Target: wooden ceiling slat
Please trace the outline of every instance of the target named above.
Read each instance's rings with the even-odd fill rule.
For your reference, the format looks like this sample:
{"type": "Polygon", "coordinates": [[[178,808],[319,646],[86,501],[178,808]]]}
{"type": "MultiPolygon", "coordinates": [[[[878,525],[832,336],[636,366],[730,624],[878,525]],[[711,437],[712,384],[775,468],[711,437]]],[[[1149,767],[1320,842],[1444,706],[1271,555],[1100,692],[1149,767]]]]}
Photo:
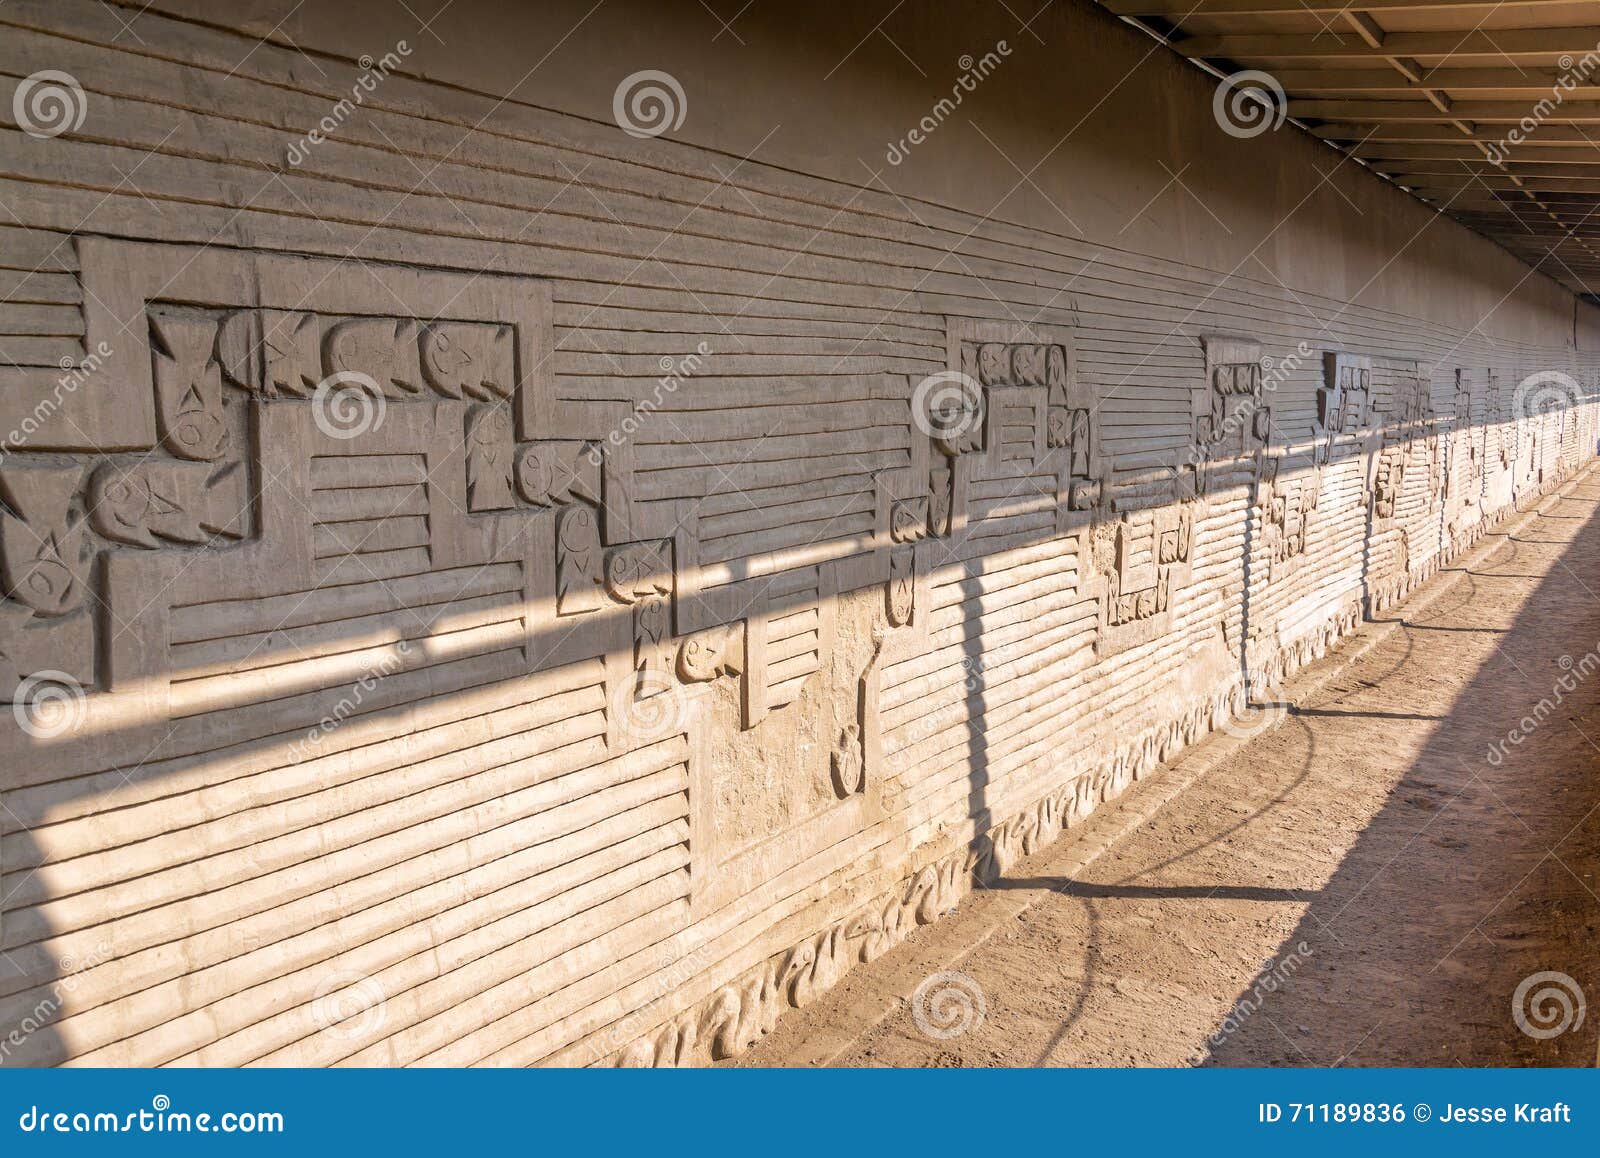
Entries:
{"type": "Polygon", "coordinates": [[[1542,210],[1537,203],[1528,202],[1521,205],[1507,204],[1478,206],[1454,205],[1451,210],[1461,216],[1480,217],[1511,218],[1549,226],[1569,226],[1600,229],[1600,214],[1594,206],[1584,207],[1566,206],[1557,211],[1542,210]]]}
{"type": "Polygon", "coordinates": [[[1466,12],[1523,8],[1532,9],[1570,4],[1572,0],[1450,0],[1449,4],[1434,0],[1363,0],[1359,5],[1339,0],[1101,0],[1104,6],[1117,15],[1159,17],[1262,15],[1301,15],[1307,13],[1338,13],[1351,8],[1358,8],[1376,13],[1451,8],[1466,12]]]}
{"type": "MultiPolygon", "coordinates": [[[[1453,104],[1448,118],[1429,102],[1422,100],[1400,101],[1300,100],[1290,98],[1288,115],[1301,119],[1333,120],[1348,123],[1416,123],[1458,118],[1479,123],[1517,125],[1535,114],[1535,101],[1458,101],[1453,104]]],[[[1553,102],[1536,117],[1536,124],[1600,124],[1600,101],[1567,100],[1557,105],[1553,102]]]]}
{"type": "MultiPolygon", "coordinates": [[[[1422,87],[1391,69],[1361,68],[1298,68],[1276,70],[1273,75],[1288,93],[1299,95],[1348,93],[1366,95],[1389,94],[1414,94],[1422,87]]],[[[1563,74],[1553,70],[1536,68],[1443,67],[1424,71],[1423,82],[1426,86],[1451,92],[1493,91],[1503,93],[1519,93],[1536,98],[1549,96],[1563,74]]],[[[1600,94],[1600,74],[1566,94],[1570,97],[1600,94]]]]}
{"type": "Polygon", "coordinates": [[[1588,180],[1559,189],[1550,189],[1536,181],[1525,180],[1521,185],[1494,181],[1486,177],[1481,179],[1440,177],[1409,178],[1395,175],[1393,181],[1431,200],[1461,195],[1495,198],[1519,205],[1535,204],[1551,207],[1585,209],[1595,201],[1593,185],[1600,180],[1600,173],[1588,180]]]}
{"type": "Polygon", "coordinates": [[[1437,160],[1390,160],[1374,159],[1365,162],[1388,173],[1419,176],[1434,174],[1455,178],[1473,174],[1488,176],[1515,176],[1526,179],[1535,178],[1564,182],[1571,179],[1591,179],[1596,175],[1593,166],[1564,165],[1527,161],[1513,161],[1502,167],[1483,163],[1437,160]]]}
{"type": "MultiPolygon", "coordinates": [[[[1312,126],[1310,132],[1321,139],[1352,144],[1368,143],[1423,144],[1459,144],[1465,139],[1473,139],[1488,143],[1499,143],[1501,134],[1489,129],[1465,136],[1457,129],[1438,123],[1409,122],[1397,124],[1386,122],[1359,124],[1328,122],[1312,126]]],[[[1571,125],[1543,125],[1531,139],[1541,147],[1600,150],[1600,128],[1571,125]]]]}
{"type": "Polygon", "coordinates": [[[1587,191],[1589,185],[1600,180],[1600,169],[1585,169],[1569,170],[1570,176],[1558,178],[1520,172],[1508,174],[1495,169],[1456,170],[1424,173],[1408,172],[1401,168],[1379,164],[1372,167],[1394,182],[1412,188],[1451,188],[1467,185],[1504,191],[1525,190],[1534,193],[1579,193],[1587,191]]]}
{"type": "MultiPolygon", "coordinates": [[[[1470,200],[1464,196],[1431,198],[1440,209],[1459,219],[1466,213],[1477,213],[1491,217],[1497,222],[1495,230],[1512,228],[1517,220],[1529,220],[1531,214],[1536,215],[1541,212],[1533,201],[1526,203],[1529,208],[1506,212],[1503,207],[1488,199],[1470,200]]],[[[1478,224],[1467,221],[1462,222],[1478,229],[1478,224]]]]}
{"type": "Polygon", "coordinates": [[[1600,268],[1600,257],[1594,252],[1592,240],[1586,245],[1579,244],[1576,239],[1568,240],[1557,237],[1543,238],[1524,236],[1507,243],[1507,247],[1525,256],[1525,260],[1539,261],[1548,255],[1579,268],[1600,268]]]}
{"type": "Polygon", "coordinates": [[[1460,59],[1483,57],[1502,63],[1513,56],[1580,56],[1593,50],[1600,41],[1600,26],[1591,25],[1578,27],[1471,30],[1463,32],[1390,32],[1376,48],[1351,31],[1332,30],[1315,34],[1228,34],[1195,36],[1173,42],[1174,49],[1191,58],[1220,58],[1243,61],[1256,59],[1357,60],[1394,56],[1460,59]]]}
{"type": "MultiPolygon", "coordinates": [[[[1367,141],[1349,150],[1353,156],[1366,161],[1387,160],[1426,160],[1449,161],[1455,160],[1484,161],[1483,154],[1464,138],[1461,144],[1393,143],[1367,141]]],[[[1557,145],[1541,147],[1533,142],[1514,146],[1506,150],[1508,165],[1532,163],[1581,166],[1600,164],[1600,150],[1593,153],[1587,150],[1557,145]]]]}
{"type": "Polygon", "coordinates": [[[1600,227],[1573,234],[1552,225],[1549,229],[1534,227],[1524,230],[1517,224],[1467,219],[1460,219],[1461,223],[1471,228],[1492,228],[1510,233],[1519,231],[1525,239],[1532,242],[1571,241],[1583,241],[1590,242],[1600,239],[1600,227]]]}
{"type": "Polygon", "coordinates": [[[1480,183],[1474,180],[1454,182],[1437,179],[1423,180],[1396,179],[1420,195],[1433,199],[1446,199],[1457,194],[1471,193],[1487,197],[1497,193],[1507,197],[1520,196],[1522,190],[1539,195],[1542,202],[1548,205],[1563,204],[1559,195],[1588,198],[1582,204],[1585,208],[1596,200],[1594,194],[1600,193],[1600,174],[1592,179],[1574,182],[1570,185],[1557,189],[1530,179],[1521,188],[1503,180],[1497,181],[1485,176],[1480,183]]]}

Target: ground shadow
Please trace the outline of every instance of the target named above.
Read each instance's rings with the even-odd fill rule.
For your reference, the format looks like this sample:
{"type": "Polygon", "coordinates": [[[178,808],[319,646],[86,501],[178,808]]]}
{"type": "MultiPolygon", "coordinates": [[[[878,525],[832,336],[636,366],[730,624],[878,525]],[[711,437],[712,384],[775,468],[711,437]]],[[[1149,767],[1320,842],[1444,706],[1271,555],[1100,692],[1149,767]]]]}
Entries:
{"type": "MultiPolygon", "coordinates": [[[[1205,1065],[1595,1064],[1598,1016],[1577,1023],[1577,990],[1600,996],[1600,660],[1600,603],[1585,576],[1600,576],[1600,516],[1590,517],[1498,641],[1491,659],[1475,672],[1377,815],[1361,833],[1277,953],[1275,962],[1295,961],[1292,971],[1264,971],[1213,1036],[1205,1065]],[[1569,994],[1571,1027],[1552,1037],[1537,1036],[1561,1021],[1561,1000],[1552,983],[1569,994]],[[1539,973],[1560,973],[1572,981],[1534,981],[1516,1002],[1518,986],[1539,973]],[[1536,721],[1519,744],[1505,741],[1524,719],[1536,721]],[[1492,745],[1503,745],[1503,756],[1488,758],[1492,745]]],[[[1549,540],[1502,536],[1509,547],[1464,570],[1475,579],[1513,576],[1517,545],[1549,540]]],[[[1402,631],[1439,630],[1449,624],[1412,623],[1401,608],[1402,631]]],[[[1579,486],[1583,495],[1600,494],[1600,481],[1579,486]]],[[[1418,618],[1448,616],[1452,609],[1429,609],[1418,618]]],[[[1249,893],[1249,886],[1231,881],[1221,889],[1249,893]]]]}

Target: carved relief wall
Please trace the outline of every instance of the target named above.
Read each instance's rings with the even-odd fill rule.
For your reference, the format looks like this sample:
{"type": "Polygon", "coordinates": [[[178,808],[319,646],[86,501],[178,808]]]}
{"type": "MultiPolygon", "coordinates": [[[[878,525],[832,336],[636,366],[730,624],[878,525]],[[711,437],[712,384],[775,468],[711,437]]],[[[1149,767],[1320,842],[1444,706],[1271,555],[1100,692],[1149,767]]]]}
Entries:
{"type": "Polygon", "coordinates": [[[1452,426],[1444,446],[1447,461],[1444,474],[1446,510],[1445,517],[1446,535],[1451,536],[1468,532],[1482,521],[1486,492],[1486,471],[1489,458],[1490,434],[1478,396],[1482,390],[1475,390],[1472,371],[1458,367],[1454,372],[1452,407],[1452,426]]]}
{"type": "MultiPolygon", "coordinates": [[[[1021,706],[1037,715],[1036,680],[1057,641],[1028,628],[1047,607],[1090,608],[1074,683],[1093,695],[1093,665],[1175,638],[1181,613],[1212,596],[1195,584],[1196,536],[1227,500],[1258,526],[1251,664],[1281,645],[1272,593],[1292,588],[1309,559],[1326,470],[1365,456],[1373,534],[1398,554],[1384,591],[1412,573],[1416,519],[1439,517],[1451,472],[1419,370],[1402,363],[1376,404],[1368,360],[1329,352],[1307,451],[1274,448],[1258,341],[1200,336],[1188,461],[1111,478],[1093,394],[1079,377],[1076,328],[941,317],[958,404],[929,418],[909,376],[900,380],[905,466],[871,472],[872,530],[750,560],[744,573],[710,584],[693,506],[636,502],[637,445],[610,436],[629,412],[613,404],[564,400],[555,384],[549,285],[535,280],[310,259],[85,238],[77,248],[102,310],[87,326],[115,326],[117,352],[85,383],[85,396],[128,416],[126,447],[12,454],[0,468],[7,688],[24,720],[39,680],[75,682],[84,717],[43,747],[29,728],[8,732],[15,791],[49,801],[85,853],[92,798],[60,798],[55,783],[127,775],[128,836],[184,831],[188,857],[224,861],[262,828],[170,808],[172,782],[230,794],[242,774],[273,800],[306,775],[373,794],[347,853],[406,863],[410,789],[513,802],[496,818],[576,857],[531,866],[516,888],[586,918],[552,941],[551,969],[607,975],[627,960],[625,926],[677,937],[748,902],[751,882],[843,870],[861,838],[939,816],[965,789],[972,759],[929,758],[952,727],[991,734],[1021,706]],[[973,637],[949,611],[1018,581],[1030,584],[1008,627],[973,637]],[[493,689],[487,722],[530,696],[539,709],[517,732],[447,739],[448,724],[493,689]],[[580,746],[563,777],[539,758],[503,764],[497,748],[552,727],[580,746]],[[988,537],[1034,527],[1017,579],[1000,580],[988,537]],[[958,695],[931,717],[907,712],[943,679],[958,695]],[[411,738],[424,702],[441,736],[419,747],[411,738]],[[1065,563],[1047,577],[1029,558],[1065,563]]],[[[425,1017],[399,1036],[327,1036],[312,1000],[256,1025],[240,1000],[203,1035],[118,1034],[115,1004],[87,1007],[37,1060],[396,1059],[432,1040],[447,1057],[450,990],[434,982],[425,1017]]],[[[147,906],[215,947],[216,963],[265,985],[279,953],[228,947],[229,910],[189,900],[191,868],[155,853],[136,889],[108,862],[93,910],[22,880],[0,934],[25,962],[80,949],[109,913],[135,961],[165,933],[127,926],[147,906]]],[[[979,832],[985,872],[1037,838],[979,832]]],[[[337,883],[303,876],[285,897],[310,913],[337,883]]],[[[8,875],[60,855],[12,835],[8,875]]],[[[1074,816],[1123,782],[1114,770],[1066,798],[1074,816]]],[[[1471,391],[1461,387],[1455,412],[1472,481],[1471,391]]],[[[863,926],[861,954],[900,935],[885,915],[863,926]]],[[[250,844],[264,886],[295,864],[250,844]]],[[[139,976],[158,990],[184,984],[184,973],[153,964],[139,976]]],[[[968,866],[942,886],[953,898],[968,866]]]]}
{"type": "MultiPolygon", "coordinates": [[[[282,133],[225,113],[264,100],[294,124],[327,106],[291,50],[264,42],[237,74],[177,65],[128,46],[88,7],[19,17],[17,54],[47,43],[83,66],[138,55],[126,83],[149,99],[99,98],[156,175],[185,190],[165,211],[97,191],[116,182],[107,138],[64,140],[84,187],[34,172],[0,243],[60,332],[9,342],[40,313],[0,300],[0,512],[0,1027],[61,994],[50,1027],[0,1051],[4,1064],[497,1064],[692,1063],[736,1053],[859,961],[870,960],[1213,728],[1241,703],[1241,675],[1274,679],[1325,652],[1361,610],[1396,598],[1507,511],[1589,459],[1595,406],[1534,423],[1513,414],[1513,382],[1556,359],[1594,383],[1593,355],[1495,344],[1399,313],[1317,298],[1341,328],[1319,333],[1287,289],[957,213],[928,225],[891,200],[752,162],[734,179],[711,170],[713,154],[400,76],[299,173],[281,169],[282,133]],[[438,174],[459,206],[380,195],[458,119],[495,114],[499,146],[472,137],[438,174]],[[244,171],[273,174],[315,217],[269,182],[259,205],[227,202],[244,171]],[[573,174],[589,162],[617,217],[600,219],[573,174]],[[178,85],[198,128],[162,149],[178,85]],[[673,232],[689,206],[704,212],[703,237],[673,232]]],[[[235,37],[151,14],[145,21],[209,60],[235,37]]]]}
{"type": "Polygon", "coordinates": [[[1324,355],[1324,379],[1317,391],[1313,433],[1315,461],[1320,465],[1333,462],[1336,458],[1347,457],[1351,448],[1360,449],[1359,438],[1353,439],[1348,436],[1360,436],[1371,424],[1372,371],[1370,358],[1339,352],[1330,352],[1324,355]]]}
{"type": "Polygon", "coordinates": [[[1268,581],[1281,582],[1294,572],[1298,563],[1306,557],[1309,529],[1320,500],[1322,477],[1320,468],[1314,468],[1296,477],[1289,477],[1282,459],[1275,458],[1270,461],[1264,481],[1265,540],[1269,555],[1268,581]]]}
{"type": "Polygon", "coordinates": [[[1399,362],[1380,368],[1378,406],[1382,435],[1371,457],[1369,484],[1375,558],[1373,587],[1381,606],[1397,598],[1434,559],[1439,551],[1437,521],[1444,504],[1443,455],[1429,385],[1417,363],[1399,362]]]}

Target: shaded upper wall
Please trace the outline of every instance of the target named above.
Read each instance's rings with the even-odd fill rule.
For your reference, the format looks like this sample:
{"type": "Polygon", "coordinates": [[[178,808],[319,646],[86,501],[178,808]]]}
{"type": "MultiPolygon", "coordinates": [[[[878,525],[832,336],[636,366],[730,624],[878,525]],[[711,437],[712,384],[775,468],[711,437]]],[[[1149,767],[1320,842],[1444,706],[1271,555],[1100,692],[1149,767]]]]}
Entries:
{"type": "Polygon", "coordinates": [[[149,7],[345,56],[381,56],[403,38],[411,49],[405,72],[608,122],[618,82],[639,69],[668,71],[686,90],[687,116],[672,138],[859,186],[873,177],[911,202],[932,201],[1052,232],[1435,321],[1449,327],[1545,344],[1600,348],[1600,313],[1488,241],[1443,218],[1290,125],[1252,140],[1229,137],[1212,118],[1213,81],[1175,55],[1085,0],[1026,4],[816,0],[803,4],[723,4],[727,28],[698,0],[413,1],[410,8],[379,0],[297,5],[296,0],[236,0],[223,11],[208,0],[160,0],[149,7]],[[885,155],[958,83],[965,58],[981,58],[1002,40],[1010,54],[901,165],[889,165],[885,155]]]}
{"type": "Polygon", "coordinates": [[[1600,308],[1588,302],[1579,300],[1576,307],[1576,321],[1575,328],[1578,348],[1584,350],[1600,350],[1600,308]]]}

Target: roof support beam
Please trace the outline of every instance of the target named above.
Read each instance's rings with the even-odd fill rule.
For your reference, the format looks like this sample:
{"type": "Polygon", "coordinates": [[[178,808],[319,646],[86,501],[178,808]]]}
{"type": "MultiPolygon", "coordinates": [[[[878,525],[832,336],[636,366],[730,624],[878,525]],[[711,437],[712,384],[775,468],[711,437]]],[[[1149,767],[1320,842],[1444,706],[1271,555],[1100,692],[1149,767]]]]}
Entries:
{"type": "MultiPolygon", "coordinates": [[[[1418,90],[1440,113],[1449,114],[1453,104],[1446,95],[1437,89],[1421,85],[1423,70],[1414,60],[1396,55],[1387,55],[1384,60],[1408,81],[1418,84],[1418,90]]],[[[1386,40],[1386,33],[1367,11],[1346,9],[1342,14],[1346,21],[1367,44],[1374,48],[1381,48],[1386,40]]],[[[1472,137],[1472,127],[1463,120],[1451,118],[1449,122],[1461,135],[1472,137]]],[[[1484,148],[1485,156],[1489,152],[1484,148]]]]}
{"type": "MultiPolygon", "coordinates": [[[[1467,183],[1481,183],[1498,188],[1516,188],[1512,175],[1492,167],[1463,164],[1459,165],[1441,165],[1425,169],[1402,165],[1385,165],[1380,168],[1390,178],[1413,187],[1428,185],[1443,187],[1467,183]]],[[[1600,168],[1593,170],[1576,169],[1564,170],[1575,178],[1600,180],[1600,168]]],[[[1534,179],[1541,187],[1557,184],[1556,180],[1523,173],[1522,180],[1534,179]]],[[[1560,186],[1565,187],[1565,181],[1560,181],[1560,186]]]]}

